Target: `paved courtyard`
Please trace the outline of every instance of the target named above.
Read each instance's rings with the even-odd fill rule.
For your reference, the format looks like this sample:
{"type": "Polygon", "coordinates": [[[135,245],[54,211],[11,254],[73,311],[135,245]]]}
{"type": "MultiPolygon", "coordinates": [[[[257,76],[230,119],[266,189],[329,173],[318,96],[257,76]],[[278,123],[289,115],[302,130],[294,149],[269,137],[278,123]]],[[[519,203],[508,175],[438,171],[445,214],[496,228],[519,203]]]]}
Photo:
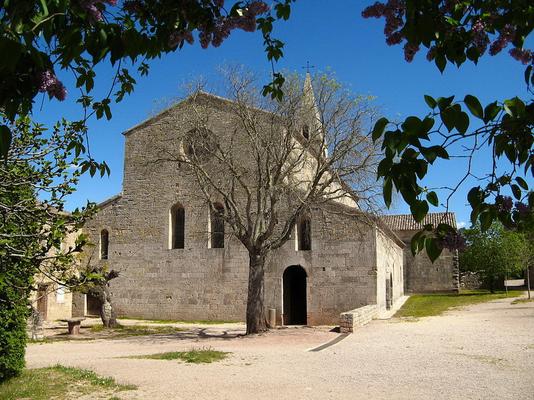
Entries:
{"type": "Polygon", "coordinates": [[[120,383],[130,383],[139,386],[138,390],[118,393],[122,399],[454,399],[534,399],[534,303],[512,304],[509,298],[450,312],[444,316],[424,318],[414,323],[396,320],[374,321],[338,342],[319,351],[309,351],[340,337],[326,328],[298,328],[282,329],[258,337],[237,337],[243,326],[237,325],[213,326],[169,336],[134,337],[123,339],[33,344],[28,347],[27,360],[29,368],[60,364],[91,369],[100,374],[113,377],[120,383]],[[215,364],[189,364],[173,361],[123,358],[127,356],[186,350],[207,347],[232,353],[228,359],[215,364]]]}

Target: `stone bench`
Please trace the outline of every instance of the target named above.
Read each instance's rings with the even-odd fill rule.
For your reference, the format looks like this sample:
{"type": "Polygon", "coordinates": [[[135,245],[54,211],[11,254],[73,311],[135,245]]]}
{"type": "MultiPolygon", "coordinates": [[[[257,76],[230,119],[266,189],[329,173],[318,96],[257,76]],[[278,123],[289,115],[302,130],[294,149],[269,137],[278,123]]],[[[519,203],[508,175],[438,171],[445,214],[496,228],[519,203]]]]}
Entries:
{"type": "Polygon", "coordinates": [[[346,312],[340,314],[340,333],[352,333],[356,327],[360,327],[370,322],[374,318],[378,317],[378,305],[368,305],[346,312]]]}
{"type": "Polygon", "coordinates": [[[67,322],[68,326],[68,334],[71,335],[78,335],[80,332],[81,322],[86,319],[84,318],[72,318],[68,319],[65,319],[60,321],[67,322]]]}

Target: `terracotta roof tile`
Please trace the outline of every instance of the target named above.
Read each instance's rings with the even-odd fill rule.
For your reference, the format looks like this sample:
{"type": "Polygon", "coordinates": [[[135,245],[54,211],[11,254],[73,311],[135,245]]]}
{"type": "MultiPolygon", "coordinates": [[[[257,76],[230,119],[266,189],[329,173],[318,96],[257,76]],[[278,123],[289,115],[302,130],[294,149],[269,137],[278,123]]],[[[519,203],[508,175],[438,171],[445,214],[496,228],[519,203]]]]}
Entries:
{"type": "Polygon", "coordinates": [[[454,212],[437,212],[435,213],[428,213],[422,223],[417,223],[411,214],[385,215],[381,217],[381,220],[387,224],[393,231],[418,230],[422,229],[425,224],[432,224],[435,226],[440,223],[446,223],[456,228],[456,220],[454,212]]]}

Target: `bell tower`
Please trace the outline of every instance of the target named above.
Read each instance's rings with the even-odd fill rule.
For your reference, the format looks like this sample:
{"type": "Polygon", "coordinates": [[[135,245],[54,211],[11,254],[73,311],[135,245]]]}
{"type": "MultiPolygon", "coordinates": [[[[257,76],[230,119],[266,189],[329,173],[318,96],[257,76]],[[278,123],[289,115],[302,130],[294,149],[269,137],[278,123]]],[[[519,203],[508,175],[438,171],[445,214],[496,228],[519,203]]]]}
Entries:
{"type": "Polygon", "coordinates": [[[300,132],[303,138],[313,144],[314,147],[326,156],[327,155],[327,151],[320,111],[317,106],[313,88],[311,75],[309,71],[310,67],[308,63],[304,84],[300,109],[300,132]]]}

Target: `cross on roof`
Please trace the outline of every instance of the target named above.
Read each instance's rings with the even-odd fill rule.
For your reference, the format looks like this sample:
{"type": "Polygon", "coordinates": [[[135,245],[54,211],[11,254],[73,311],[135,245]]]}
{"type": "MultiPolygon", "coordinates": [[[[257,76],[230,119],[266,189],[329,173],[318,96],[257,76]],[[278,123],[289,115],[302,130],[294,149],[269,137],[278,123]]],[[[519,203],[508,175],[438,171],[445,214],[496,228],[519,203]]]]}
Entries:
{"type": "Polygon", "coordinates": [[[306,63],[306,66],[305,66],[301,68],[306,69],[306,73],[309,73],[311,68],[315,68],[315,66],[311,65],[310,64],[308,60],[306,63]]]}

